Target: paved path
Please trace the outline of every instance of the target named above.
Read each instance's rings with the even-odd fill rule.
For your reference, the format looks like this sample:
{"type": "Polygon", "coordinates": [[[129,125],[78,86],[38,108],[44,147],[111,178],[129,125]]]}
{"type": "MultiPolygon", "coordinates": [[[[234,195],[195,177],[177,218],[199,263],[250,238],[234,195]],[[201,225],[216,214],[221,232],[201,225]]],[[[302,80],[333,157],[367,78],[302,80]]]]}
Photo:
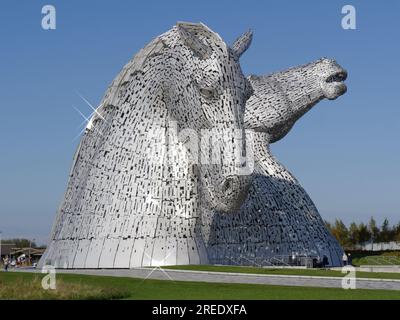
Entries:
{"type": "MultiPolygon", "coordinates": [[[[165,280],[186,281],[216,282],[225,283],[237,283],[260,284],[272,285],[295,286],[318,287],[342,288],[342,278],[311,276],[285,275],[264,275],[258,274],[236,273],[213,272],[201,271],[181,270],[141,268],[135,268],[133,269],[60,269],[56,271],[59,273],[67,273],[103,276],[142,278],[165,280]]],[[[377,279],[356,278],[356,289],[375,289],[400,290],[400,280],[377,279]]],[[[35,270],[37,273],[41,270],[35,270]]]]}

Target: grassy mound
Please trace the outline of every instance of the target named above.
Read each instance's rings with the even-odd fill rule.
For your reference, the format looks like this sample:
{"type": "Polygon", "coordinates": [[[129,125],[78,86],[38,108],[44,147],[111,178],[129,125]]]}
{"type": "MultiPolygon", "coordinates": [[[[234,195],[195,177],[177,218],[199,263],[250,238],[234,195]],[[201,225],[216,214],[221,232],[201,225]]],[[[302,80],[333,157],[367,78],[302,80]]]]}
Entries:
{"type": "Polygon", "coordinates": [[[26,277],[16,279],[15,281],[6,281],[0,277],[0,299],[17,300],[47,300],[49,299],[56,300],[60,299],[65,300],[100,300],[119,299],[129,296],[129,292],[120,288],[107,288],[90,285],[80,282],[67,282],[62,279],[58,279],[56,282],[56,289],[50,289],[46,290],[42,288],[41,281],[42,278],[37,275],[35,275],[27,279],[26,277]]]}

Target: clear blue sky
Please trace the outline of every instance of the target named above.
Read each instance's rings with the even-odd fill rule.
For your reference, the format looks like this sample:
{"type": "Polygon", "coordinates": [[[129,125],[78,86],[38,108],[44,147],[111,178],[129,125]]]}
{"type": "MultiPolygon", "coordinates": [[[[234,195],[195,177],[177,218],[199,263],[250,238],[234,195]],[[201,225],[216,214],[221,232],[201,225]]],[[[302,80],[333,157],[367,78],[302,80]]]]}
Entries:
{"type": "Polygon", "coordinates": [[[253,44],[240,61],[245,74],[264,74],[312,61],[324,56],[335,58],[349,73],[347,94],[335,101],[323,101],[297,123],[289,135],[273,146],[274,153],[297,177],[315,202],[323,218],[329,220],[339,217],[346,221],[365,221],[373,214],[380,222],[386,216],[393,222],[400,221],[400,151],[399,147],[400,127],[399,37],[400,25],[400,6],[398,1],[221,1],[217,0],[185,1],[1,1],[0,8],[0,169],[0,229],[5,237],[21,236],[35,238],[44,243],[49,232],[64,192],[73,155],[79,139],[75,139],[82,119],[73,106],[88,114],[90,110],[76,93],[79,92],[94,104],[98,103],[108,85],[129,58],[154,37],[168,30],[178,21],[201,21],[217,32],[229,43],[249,28],[254,30],[253,44]],[[41,27],[41,7],[46,4],[53,4],[57,11],[57,30],[45,32],[41,27]],[[342,30],[341,25],[341,7],[346,4],[354,5],[357,11],[357,30],[342,30]]]}

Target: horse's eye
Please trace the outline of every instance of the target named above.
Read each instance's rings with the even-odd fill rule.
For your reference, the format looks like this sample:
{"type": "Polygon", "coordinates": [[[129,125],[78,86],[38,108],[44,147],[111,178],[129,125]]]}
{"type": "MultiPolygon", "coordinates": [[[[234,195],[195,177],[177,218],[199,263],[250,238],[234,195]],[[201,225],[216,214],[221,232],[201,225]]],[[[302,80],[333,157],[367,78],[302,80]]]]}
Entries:
{"type": "Polygon", "coordinates": [[[216,90],[212,88],[200,88],[199,90],[201,95],[205,98],[207,99],[211,99],[215,97],[216,97],[216,90]]]}

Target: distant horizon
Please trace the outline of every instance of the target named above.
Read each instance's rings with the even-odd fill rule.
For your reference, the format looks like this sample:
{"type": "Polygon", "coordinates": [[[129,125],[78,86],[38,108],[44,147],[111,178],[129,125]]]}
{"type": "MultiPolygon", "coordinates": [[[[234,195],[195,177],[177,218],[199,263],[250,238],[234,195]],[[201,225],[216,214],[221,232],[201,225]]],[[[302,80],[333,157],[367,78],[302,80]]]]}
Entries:
{"type": "Polygon", "coordinates": [[[182,1],[157,2],[152,0],[138,3],[126,2],[88,1],[84,2],[55,0],[51,2],[57,10],[57,26],[55,30],[42,30],[41,25],[41,2],[15,2],[0,5],[0,38],[2,49],[0,84],[3,89],[0,94],[3,107],[0,122],[0,147],[3,152],[0,158],[0,229],[3,238],[35,238],[38,243],[46,244],[59,206],[64,194],[73,157],[80,138],[82,118],[77,110],[87,116],[92,112],[83,97],[96,107],[110,83],[128,60],[155,37],[167,31],[178,21],[203,22],[222,37],[228,44],[250,27],[254,32],[254,42],[241,59],[242,73],[263,75],[314,61],[325,56],[336,59],[348,72],[348,92],[334,101],[324,100],[297,122],[289,134],[271,147],[273,154],[300,182],[312,199],[324,220],[331,222],[337,217],[347,224],[352,221],[367,222],[372,215],[380,226],[386,217],[392,223],[400,222],[399,171],[400,151],[398,144],[400,133],[400,117],[398,80],[400,44],[396,39],[400,28],[400,3],[395,1],[378,3],[355,0],[351,3],[357,10],[357,30],[344,30],[341,26],[341,8],[347,3],[338,0],[322,3],[316,0],[299,3],[286,0],[275,2],[248,1],[245,5],[232,3],[227,0],[194,2],[182,1]]]}

